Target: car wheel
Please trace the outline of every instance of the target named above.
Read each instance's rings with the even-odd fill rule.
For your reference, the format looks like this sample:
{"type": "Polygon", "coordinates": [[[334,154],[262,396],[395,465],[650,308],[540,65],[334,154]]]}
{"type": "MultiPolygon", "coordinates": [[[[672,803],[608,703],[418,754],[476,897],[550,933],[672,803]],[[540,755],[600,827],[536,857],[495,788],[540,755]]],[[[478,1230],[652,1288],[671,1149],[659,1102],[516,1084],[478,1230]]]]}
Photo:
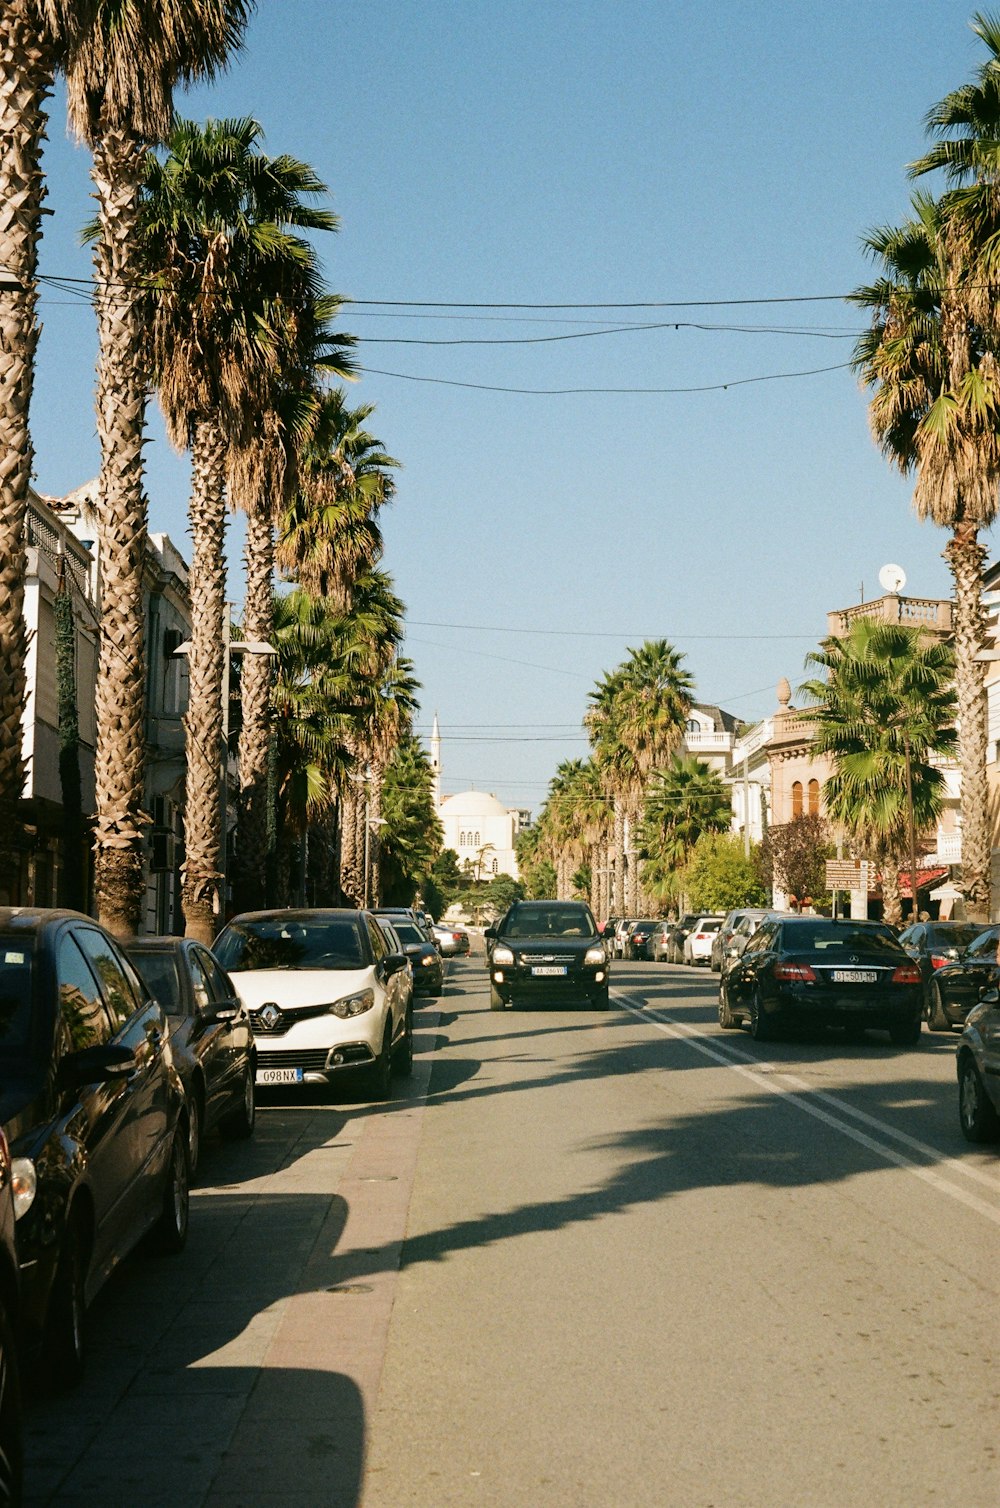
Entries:
{"type": "Polygon", "coordinates": [[[730,1005],[726,981],[722,978],[720,985],[718,1007],[718,1019],[720,1027],[724,1029],[737,1029],[741,1023],[733,1014],[730,1005]]]}
{"type": "Polygon", "coordinates": [[[939,984],[935,980],[930,986],[930,998],[928,1014],[928,1029],[935,1032],[949,1031],[952,1029],[950,1021],[945,1011],[939,984]]]}
{"type": "Polygon", "coordinates": [[[495,987],[491,983],[490,988],[490,1009],[493,1011],[501,1011],[505,1009],[505,1003],[502,997],[495,987]]]}
{"type": "Polygon", "coordinates": [[[979,1143],[997,1140],[1000,1136],[1000,1117],[987,1095],[974,1059],[967,1051],[960,1061],[958,1073],[959,1079],[959,1113],[962,1132],[968,1142],[979,1143]]]}
{"type": "Polygon", "coordinates": [[[606,988],[594,997],[593,1002],[594,1007],[599,1010],[608,1010],[610,1006],[609,990],[606,988]]]}
{"type": "Polygon", "coordinates": [[[21,1502],[23,1463],[23,1431],[17,1343],[5,1307],[0,1306],[0,1504],[13,1505],[21,1502]]]}
{"type": "Polygon", "coordinates": [[[755,1041],[768,1041],[774,1036],[772,1024],[764,1010],[760,996],[759,991],[755,990],[751,996],[749,1010],[749,1018],[750,1034],[755,1041]]]}
{"type": "Polygon", "coordinates": [[[64,1236],[50,1296],[44,1336],[44,1362],[47,1379],[55,1389],[63,1390],[76,1385],[83,1377],[85,1346],[84,1341],[86,1254],[84,1237],[80,1221],[71,1214],[64,1236]]]}
{"type": "Polygon", "coordinates": [[[922,1029],[922,1019],[919,1015],[908,1021],[893,1024],[889,1030],[890,1039],[893,1045],[902,1047],[915,1046],[920,1042],[922,1029]]]}
{"type": "Polygon", "coordinates": [[[393,1066],[402,1077],[407,1077],[411,1075],[413,1070],[413,1038],[412,1011],[408,1008],[405,1015],[403,1035],[395,1050],[393,1066]]]}
{"type": "Polygon", "coordinates": [[[155,1243],[162,1252],[170,1254],[180,1253],[186,1243],[188,1228],[190,1178],[188,1158],[188,1136],[186,1127],[179,1125],[175,1131],[168,1167],[160,1215],[154,1230],[155,1243]]]}
{"type": "Polygon", "coordinates": [[[387,1022],[380,1052],[373,1065],[368,1072],[368,1098],[373,1101],[383,1101],[390,1098],[392,1083],[392,1058],[391,1025],[387,1022]]]}
{"type": "Polygon", "coordinates": [[[227,1135],[240,1139],[248,1139],[254,1132],[256,1115],[255,1092],[255,1076],[252,1062],[246,1070],[241,1088],[241,1098],[239,1107],[222,1123],[222,1129],[227,1135]]]}

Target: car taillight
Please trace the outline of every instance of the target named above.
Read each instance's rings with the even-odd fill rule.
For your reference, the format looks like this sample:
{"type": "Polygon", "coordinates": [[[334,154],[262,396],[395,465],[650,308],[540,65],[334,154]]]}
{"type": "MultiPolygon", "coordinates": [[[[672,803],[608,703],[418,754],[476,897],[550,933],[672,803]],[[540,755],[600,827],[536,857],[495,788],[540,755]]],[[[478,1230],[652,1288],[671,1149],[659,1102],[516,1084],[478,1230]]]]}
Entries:
{"type": "Polygon", "coordinates": [[[923,981],[919,968],[913,963],[897,966],[892,976],[892,984],[919,984],[923,981]]]}
{"type": "Polygon", "coordinates": [[[816,976],[812,968],[806,964],[779,963],[774,966],[773,976],[776,980],[788,982],[816,982],[816,976]]]}
{"type": "Polygon", "coordinates": [[[936,969],[943,967],[953,961],[950,956],[942,954],[933,953],[929,956],[933,968],[936,969]]]}
{"type": "Polygon", "coordinates": [[[705,940],[710,934],[700,932],[694,935],[694,940],[705,940]]]}

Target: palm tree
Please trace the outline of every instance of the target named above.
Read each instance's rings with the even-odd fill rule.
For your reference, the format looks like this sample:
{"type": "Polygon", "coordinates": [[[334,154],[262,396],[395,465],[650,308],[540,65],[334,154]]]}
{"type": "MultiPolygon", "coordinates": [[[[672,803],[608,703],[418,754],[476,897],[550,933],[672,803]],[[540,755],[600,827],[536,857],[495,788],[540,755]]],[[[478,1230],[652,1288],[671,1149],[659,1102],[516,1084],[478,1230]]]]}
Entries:
{"type": "Polygon", "coordinates": [[[8,0],[0,9],[0,458],[0,717],[0,894],[16,900],[19,879],[18,812],[26,774],[22,748],[22,721],[26,692],[25,663],[27,644],[23,615],[27,503],[33,456],[29,425],[35,354],[38,338],[36,273],[44,191],[41,157],[46,121],[45,102],[52,88],[54,74],[78,28],[87,22],[87,6],[76,0],[8,0]]]}
{"type": "Polygon", "coordinates": [[[252,0],[89,0],[88,21],[67,47],[65,64],[69,120],[76,134],[90,147],[99,232],[94,257],[99,345],[96,410],[101,456],[98,507],[102,585],[102,613],[97,691],[95,877],[99,918],[114,931],[127,935],[136,931],[142,908],[142,861],[145,663],[142,588],[147,513],[142,462],[148,382],[147,338],[150,303],[139,225],[148,147],[165,140],[172,124],[174,87],[200,80],[212,80],[239,46],[253,7],[252,0]]]}
{"type": "MultiPolygon", "coordinates": [[[[219,921],[221,841],[219,786],[224,654],[226,477],[233,451],[247,471],[243,433],[260,420],[259,394],[298,361],[302,325],[312,334],[320,291],[314,252],[296,231],[337,228],[331,212],[304,204],[303,196],[323,193],[324,187],[307,166],[287,156],[272,159],[258,150],[263,131],[254,120],[243,119],[206,122],[175,121],[165,160],[150,157],[141,224],[150,277],[159,289],[152,326],[152,366],[171,441],[192,451],[191,526],[192,530],[190,696],[185,722],[187,779],[183,902],[187,933],[209,944],[219,921]]],[[[268,458],[281,447],[264,426],[268,458]]]]}
{"type": "Polygon", "coordinates": [[[823,790],[828,815],[881,864],[886,921],[899,923],[898,864],[909,847],[913,920],[917,914],[915,834],[933,825],[941,811],[946,779],[930,760],[950,756],[955,748],[954,654],[948,645],[924,638],[917,629],[866,618],[855,620],[845,638],[830,636],[806,663],[827,669],[827,678],[809,680],[800,691],[818,706],[813,715],[816,727],[815,749],[832,757],[834,769],[823,790]]]}
{"type": "Polygon", "coordinates": [[[644,858],[643,883],[660,899],[673,899],[679,894],[683,871],[698,840],[705,832],[724,832],[731,826],[732,806],[730,794],[718,772],[696,757],[676,755],[667,767],[654,773],[647,791],[639,834],[640,851],[644,858]]]}

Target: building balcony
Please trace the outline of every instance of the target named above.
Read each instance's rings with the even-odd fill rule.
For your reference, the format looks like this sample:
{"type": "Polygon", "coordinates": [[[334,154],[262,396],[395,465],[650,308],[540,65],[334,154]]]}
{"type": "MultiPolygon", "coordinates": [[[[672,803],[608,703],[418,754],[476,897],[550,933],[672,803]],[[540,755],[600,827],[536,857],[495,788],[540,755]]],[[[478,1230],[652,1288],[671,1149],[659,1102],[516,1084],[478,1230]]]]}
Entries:
{"type": "Polygon", "coordinates": [[[875,618],[888,623],[897,623],[924,629],[938,638],[950,637],[953,631],[953,605],[950,600],[926,599],[889,594],[878,599],[842,610],[833,611],[827,614],[827,634],[840,637],[848,633],[852,623],[860,619],[875,618]]]}

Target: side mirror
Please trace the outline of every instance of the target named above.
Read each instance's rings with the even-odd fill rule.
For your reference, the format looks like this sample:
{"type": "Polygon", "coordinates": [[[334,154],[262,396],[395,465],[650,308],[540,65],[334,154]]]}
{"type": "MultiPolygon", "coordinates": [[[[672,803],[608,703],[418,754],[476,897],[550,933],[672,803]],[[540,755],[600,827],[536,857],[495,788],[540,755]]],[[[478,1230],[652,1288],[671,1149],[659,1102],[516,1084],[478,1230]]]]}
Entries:
{"type": "Polygon", "coordinates": [[[983,986],[979,988],[978,997],[981,1004],[995,1005],[1000,1003],[1000,990],[995,986],[983,986]]]}
{"type": "Polygon", "coordinates": [[[484,938],[491,940],[495,940],[497,933],[496,926],[490,925],[484,931],[484,938]]]}
{"type": "Polygon", "coordinates": [[[408,960],[405,954],[399,953],[390,953],[385,957],[384,964],[386,977],[390,977],[408,966],[408,960]]]}
{"type": "Polygon", "coordinates": [[[76,1089],[86,1084],[125,1078],[135,1070],[136,1064],[134,1050],[121,1045],[100,1045],[68,1054],[60,1063],[57,1073],[60,1087],[76,1089]]]}

